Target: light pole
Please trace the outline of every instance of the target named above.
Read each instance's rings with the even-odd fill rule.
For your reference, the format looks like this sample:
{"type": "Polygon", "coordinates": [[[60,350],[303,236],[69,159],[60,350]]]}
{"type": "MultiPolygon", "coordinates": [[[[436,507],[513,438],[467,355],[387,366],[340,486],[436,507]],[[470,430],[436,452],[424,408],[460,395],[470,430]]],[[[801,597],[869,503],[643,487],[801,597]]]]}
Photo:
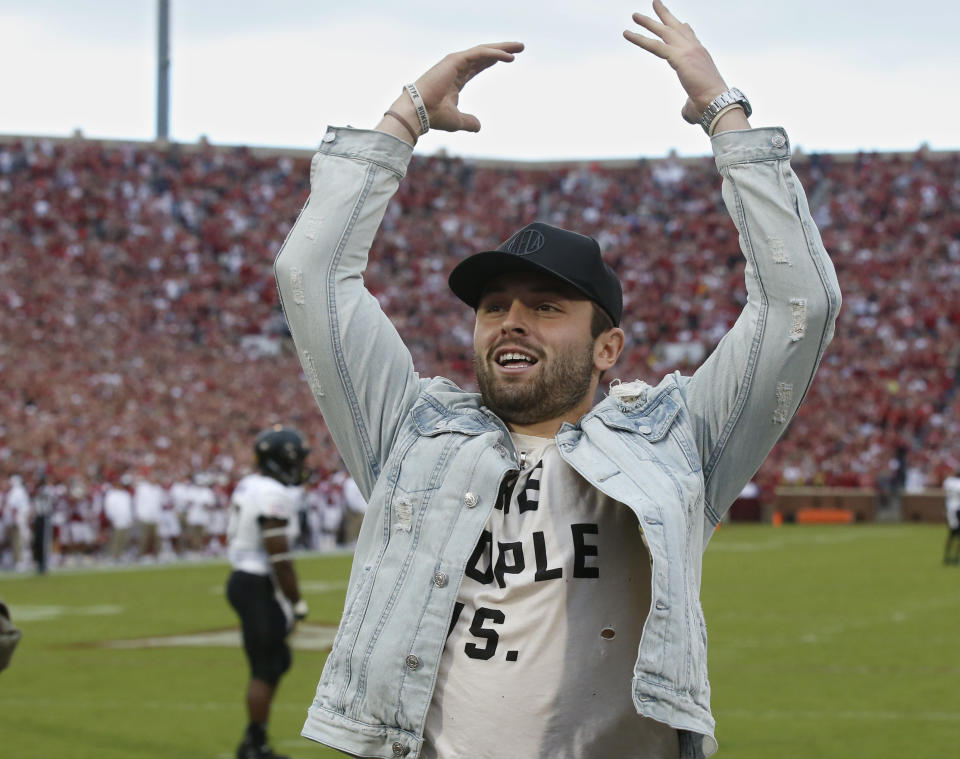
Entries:
{"type": "Polygon", "coordinates": [[[157,89],[157,116],[156,137],[157,141],[167,141],[169,136],[169,68],[170,64],[169,51],[169,0],[158,0],[157,89]]]}

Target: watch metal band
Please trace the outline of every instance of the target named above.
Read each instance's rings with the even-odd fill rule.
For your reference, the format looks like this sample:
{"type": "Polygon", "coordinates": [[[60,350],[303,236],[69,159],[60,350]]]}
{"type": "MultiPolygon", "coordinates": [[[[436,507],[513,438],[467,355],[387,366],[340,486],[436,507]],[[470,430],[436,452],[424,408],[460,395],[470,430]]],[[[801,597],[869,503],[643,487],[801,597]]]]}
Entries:
{"type": "Polygon", "coordinates": [[[748,118],[752,113],[752,108],[746,96],[737,88],[730,88],[716,97],[709,105],[701,116],[700,123],[705,132],[710,135],[712,131],[711,127],[714,121],[723,110],[729,106],[734,105],[740,105],[748,118]]]}

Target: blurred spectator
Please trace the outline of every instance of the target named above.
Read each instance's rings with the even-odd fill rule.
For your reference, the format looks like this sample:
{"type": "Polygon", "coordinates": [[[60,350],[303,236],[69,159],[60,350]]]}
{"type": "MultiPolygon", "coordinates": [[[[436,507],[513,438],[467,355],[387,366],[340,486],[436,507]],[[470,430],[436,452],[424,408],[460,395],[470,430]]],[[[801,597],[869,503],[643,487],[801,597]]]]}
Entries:
{"type": "Polygon", "coordinates": [[[16,568],[21,570],[26,569],[30,566],[30,555],[31,534],[30,525],[32,508],[30,499],[21,477],[13,474],[9,479],[10,488],[6,495],[5,502],[5,510],[7,514],[7,529],[10,534],[10,543],[12,550],[12,562],[16,568]]]}
{"type": "Polygon", "coordinates": [[[145,475],[141,475],[137,479],[133,496],[133,511],[140,538],[139,552],[141,557],[151,557],[155,559],[159,557],[158,532],[158,525],[163,509],[166,494],[163,488],[147,479],[145,475]]]}
{"type": "Polygon", "coordinates": [[[109,523],[111,532],[109,542],[109,556],[114,562],[123,558],[130,541],[131,530],[134,522],[133,500],[131,493],[121,486],[111,486],[106,493],[104,501],[104,512],[109,523]]]}
{"type": "Polygon", "coordinates": [[[33,500],[33,518],[31,526],[32,534],[32,558],[38,573],[43,574],[47,572],[51,549],[52,519],[56,490],[54,486],[47,483],[42,477],[37,488],[36,496],[33,500]]]}
{"type": "Polygon", "coordinates": [[[186,499],[186,525],[188,549],[197,555],[203,552],[207,542],[207,534],[210,518],[210,513],[216,501],[215,494],[205,483],[207,481],[198,475],[195,482],[187,488],[186,499]]]}
{"type": "Polygon", "coordinates": [[[356,542],[367,506],[366,502],[353,478],[348,476],[343,482],[342,493],[344,506],[343,515],[343,542],[348,545],[352,545],[356,542]]]}

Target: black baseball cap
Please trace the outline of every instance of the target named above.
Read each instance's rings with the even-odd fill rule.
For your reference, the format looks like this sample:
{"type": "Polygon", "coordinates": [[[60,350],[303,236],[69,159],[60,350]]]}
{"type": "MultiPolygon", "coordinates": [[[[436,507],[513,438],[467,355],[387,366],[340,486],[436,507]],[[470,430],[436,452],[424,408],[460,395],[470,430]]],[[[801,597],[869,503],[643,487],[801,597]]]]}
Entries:
{"type": "Polygon", "coordinates": [[[508,272],[537,272],[549,274],[570,285],[582,293],[607,313],[615,326],[619,326],[623,311],[622,288],[618,277],[603,260],[599,245],[594,238],[539,222],[533,222],[516,233],[495,250],[476,253],[461,261],[451,272],[448,282],[453,293],[466,304],[476,309],[488,282],[495,277],[508,272]]]}

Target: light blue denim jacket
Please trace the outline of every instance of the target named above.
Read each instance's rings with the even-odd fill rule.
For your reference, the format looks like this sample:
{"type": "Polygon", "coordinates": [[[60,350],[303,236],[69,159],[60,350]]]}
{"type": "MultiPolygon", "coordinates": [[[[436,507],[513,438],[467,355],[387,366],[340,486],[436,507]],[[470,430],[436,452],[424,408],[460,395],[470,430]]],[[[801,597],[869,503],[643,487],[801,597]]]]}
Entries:
{"type": "MultiPolygon", "coordinates": [[[[439,664],[464,569],[492,510],[502,481],[519,468],[508,428],[473,395],[443,378],[420,378],[400,337],[362,281],[369,248],[412,154],[411,146],[385,133],[330,127],[311,165],[311,196],[285,242],[275,265],[282,303],[306,377],[340,453],[369,504],[356,549],[343,616],[302,735],[361,757],[418,756],[439,664]]],[[[699,599],[703,551],[722,516],[767,455],[805,395],[833,331],[841,300],[835,273],[810,214],[802,187],[789,166],[789,146],[783,129],[773,128],[722,133],[712,139],[724,200],[738,230],[746,264],[747,304],[735,325],[692,377],[669,375],[656,387],[635,383],[597,404],[575,427],[565,423],[555,438],[562,457],[591,484],[635,511],[652,557],[652,599],[631,678],[634,703],[639,713],[679,729],[682,757],[704,757],[716,752],[707,668],[707,636],[699,599]]]]}

